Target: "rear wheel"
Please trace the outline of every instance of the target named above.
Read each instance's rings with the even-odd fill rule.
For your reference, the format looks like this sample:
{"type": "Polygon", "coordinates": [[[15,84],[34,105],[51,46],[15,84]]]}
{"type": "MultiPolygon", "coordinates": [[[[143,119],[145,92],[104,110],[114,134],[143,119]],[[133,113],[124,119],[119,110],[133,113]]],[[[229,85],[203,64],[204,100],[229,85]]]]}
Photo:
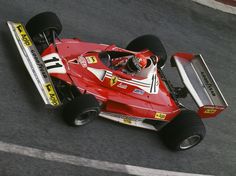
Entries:
{"type": "Polygon", "coordinates": [[[29,34],[32,39],[36,44],[41,43],[47,43],[48,45],[53,42],[53,37],[57,36],[61,33],[62,29],[62,25],[59,19],[55,13],[51,12],[43,12],[31,18],[26,25],[26,28],[29,34]]]}
{"type": "Polygon", "coordinates": [[[94,96],[90,94],[84,94],[78,97],[77,97],[73,100],[67,104],[65,105],[63,113],[64,118],[67,123],[71,126],[81,126],[86,124],[90,122],[99,115],[100,109],[99,103],[98,102],[94,96]]]}
{"type": "Polygon", "coordinates": [[[159,67],[163,67],[167,59],[167,56],[166,51],[160,39],[157,37],[153,35],[144,35],[137,38],[130,42],[126,48],[127,50],[136,51],[136,52],[141,51],[147,49],[151,51],[154,54],[159,57],[158,65],[159,67]]]}
{"type": "Polygon", "coordinates": [[[206,132],[205,127],[202,121],[194,111],[185,110],[180,113],[173,121],[168,124],[160,131],[163,141],[170,149],[175,150],[177,151],[190,149],[198,144],[202,141],[204,137],[206,132]]]}

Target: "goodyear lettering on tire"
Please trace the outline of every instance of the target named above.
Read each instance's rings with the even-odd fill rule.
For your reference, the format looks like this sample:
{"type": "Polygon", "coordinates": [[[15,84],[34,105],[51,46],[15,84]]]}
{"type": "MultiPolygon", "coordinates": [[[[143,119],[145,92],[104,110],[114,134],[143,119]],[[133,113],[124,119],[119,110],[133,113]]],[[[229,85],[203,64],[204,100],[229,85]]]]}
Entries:
{"type": "Polygon", "coordinates": [[[59,101],[58,97],[57,96],[51,83],[48,83],[44,85],[44,87],[47,93],[47,95],[50,101],[51,105],[56,106],[58,106],[60,104],[59,101]]]}
{"type": "Polygon", "coordinates": [[[25,30],[22,24],[17,24],[16,27],[17,31],[21,37],[21,39],[25,45],[29,47],[30,45],[31,47],[32,43],[29,36],[28,35],[25,30]]]}

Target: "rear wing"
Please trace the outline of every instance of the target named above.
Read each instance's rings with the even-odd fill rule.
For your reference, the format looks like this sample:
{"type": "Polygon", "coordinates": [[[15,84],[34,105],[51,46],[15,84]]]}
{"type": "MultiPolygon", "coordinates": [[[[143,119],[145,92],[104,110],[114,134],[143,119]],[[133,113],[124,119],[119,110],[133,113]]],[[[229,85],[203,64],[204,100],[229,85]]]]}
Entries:
{"type": "Polygon", "coordinates": [[[28,34],[23,24],[21,23],[16,23],[9,21],[7,23],[11,33],[22,59],[35,85],[43,100],[46,105],[58,106],[62,105],[58,97],[57,93],[55,89],[52,81],[49,75],[42,59],[32,40],[28,34]]]}
{"type": "Polygon", "coordinates": [[[200,117],[212,117],[217,115],[227,107],[228,105],[216,82],[213,77],[204,60],[201,55],[196,55],[181,53],[177,53],[171,58],[171,62],[172,66],[176,66],[180,74],[182,80],[185,86],[195,101],[198,107],[198,113],[200,117]]]}

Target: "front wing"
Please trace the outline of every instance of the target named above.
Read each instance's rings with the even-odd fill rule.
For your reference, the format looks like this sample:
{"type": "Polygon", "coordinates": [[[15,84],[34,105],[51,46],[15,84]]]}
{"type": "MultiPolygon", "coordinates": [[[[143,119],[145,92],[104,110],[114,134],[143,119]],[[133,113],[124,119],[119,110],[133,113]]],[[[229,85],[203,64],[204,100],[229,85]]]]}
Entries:
{"type": "Polygon", "coordinates": [[[32,40],[28,34],[23,24],[21,23],[13,23],[15,22],[8,21],[7,23],[20,54],[25,65],[35,85],[43,100],[46,105],[59,106],[61,105],[61,103],[58,97],[58,96],[51,79],[49,75],[42,59],[32,40]]]}

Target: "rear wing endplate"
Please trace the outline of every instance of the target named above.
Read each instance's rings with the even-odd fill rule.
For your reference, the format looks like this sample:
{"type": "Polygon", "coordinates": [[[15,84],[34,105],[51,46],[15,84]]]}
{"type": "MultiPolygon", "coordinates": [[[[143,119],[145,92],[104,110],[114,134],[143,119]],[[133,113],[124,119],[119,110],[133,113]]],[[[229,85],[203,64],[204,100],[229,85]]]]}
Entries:
{"type": "Polygon", "coordinates": [[[21,23],[16,23],[9,21],[7,23],[20,54],[25,65],[33,81],[43,100],[46,105],[59,106],[61,105],[61,103],[58,96],[52,81],[49,75],[42,59],[32,40],[28,34],[23,24],[21,23]]]}
{"type": "Polygon", "coordinates": [[[228,105],[216,82],[213,77],[204,60],[202,56],[200,55],[194,55],[182,53],[176,53],[171,59],[172,66],[176,66],[179,72],[183,82],[185,86],[195,101],[199,109],[198,110],[198,114],[202,117],[211,117],[215,116],[225,109],[228,105]]]}

